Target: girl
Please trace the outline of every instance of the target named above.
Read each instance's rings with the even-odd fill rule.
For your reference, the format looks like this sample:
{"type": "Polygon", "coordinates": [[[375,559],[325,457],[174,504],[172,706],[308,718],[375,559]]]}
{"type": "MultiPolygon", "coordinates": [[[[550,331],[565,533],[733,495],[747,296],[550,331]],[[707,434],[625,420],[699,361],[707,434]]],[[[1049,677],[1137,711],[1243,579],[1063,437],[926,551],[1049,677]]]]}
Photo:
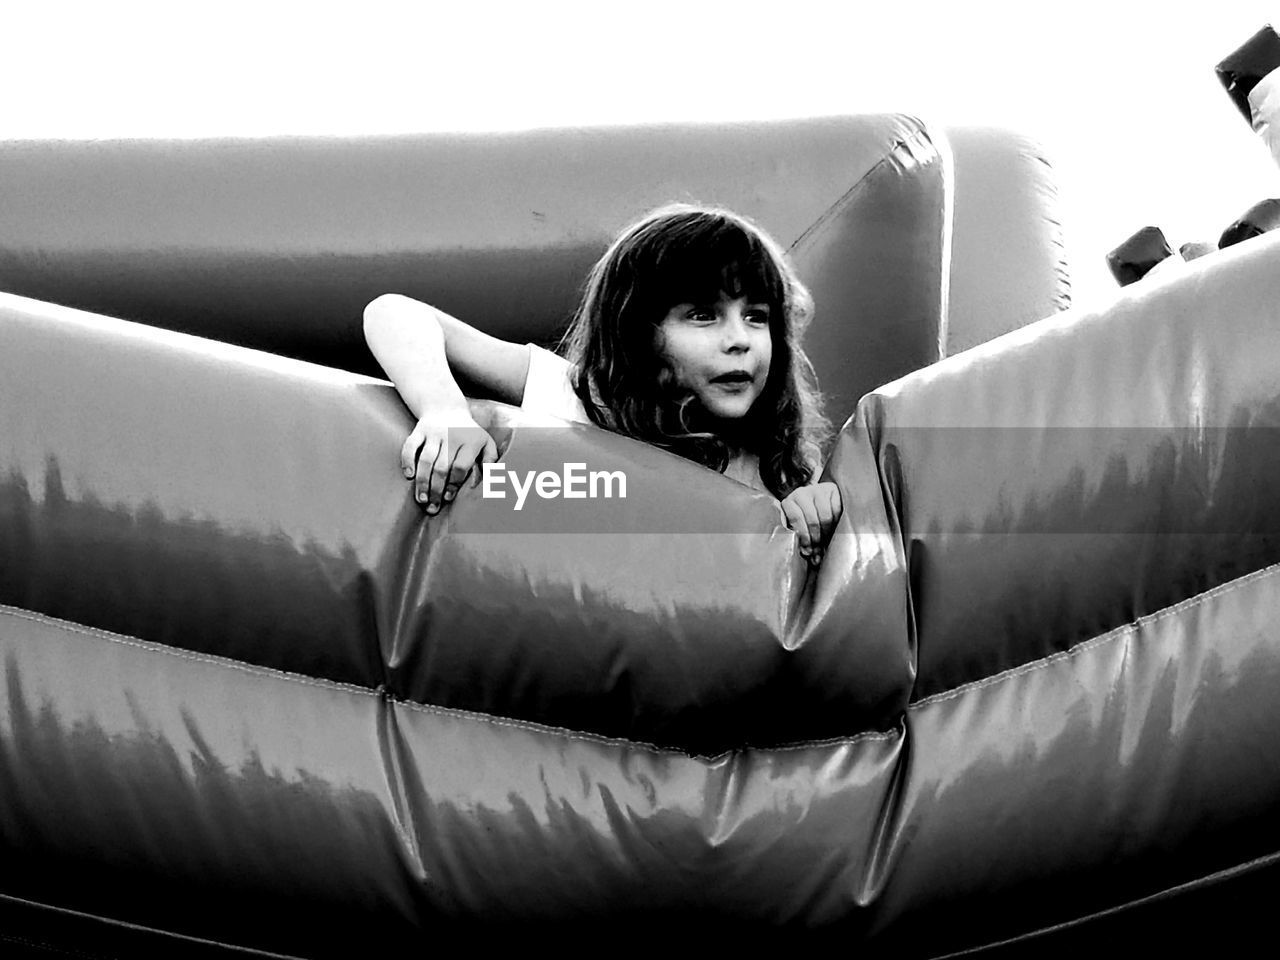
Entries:
{"type": "Polygon", "coordinates": [[[498,456],[479,407],[470,407],[451,374],[453,370],[501,401],[604,427],[678,453],[778,498],[789,527],[797,532],[802,555],[816,564],[843,507],[835,483],[814,483],[829,425],[822,415],[812,367],[800,346],[800,337],[812,314],[812,300],[774,241],[752,223],[726,210],[678,204],[657,209],[623,231],[589,274],[584,296],[561,345],[565,358],[531,344],[523,346],[496,339],[428,305],[397,295],[381,295],[364,310],[364,328],[368,346],[419,421],[401,450],[401,466],[430,515],[449,503],[470,472],[498,456]]]}

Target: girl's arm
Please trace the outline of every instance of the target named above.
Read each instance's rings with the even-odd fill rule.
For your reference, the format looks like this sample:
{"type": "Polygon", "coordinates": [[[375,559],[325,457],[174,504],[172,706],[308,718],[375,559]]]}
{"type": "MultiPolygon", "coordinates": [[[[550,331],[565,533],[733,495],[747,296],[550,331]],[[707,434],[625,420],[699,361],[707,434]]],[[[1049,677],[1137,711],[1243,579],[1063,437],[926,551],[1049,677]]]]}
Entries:
{"type": "Polygon", "coordinates": [[[496,444],[474,418],[454,375],[505,403],[520,404],[528,371],[528,348],[495,338],[427,304],[400,295],[385,294],[370,302],[364,311],[364,333],[370,349],[418,422],[401,450],[401,465],[407,478],[416,479],[416,496],[432,515],[452,499],[472,468],[496,459],[496,444]]]}
{"type": "Polygon", "coordinates": [[[442,402],[465,405],[465,400],[453,373],[502,402],[518,405],[523,397],[528,365],[528,348],[490,336],[434,307],[402,295],[386,293],[370,302],[364,311],[364,332],[369,348],[416,417],[421,417],[429,408],[442,402]]]}

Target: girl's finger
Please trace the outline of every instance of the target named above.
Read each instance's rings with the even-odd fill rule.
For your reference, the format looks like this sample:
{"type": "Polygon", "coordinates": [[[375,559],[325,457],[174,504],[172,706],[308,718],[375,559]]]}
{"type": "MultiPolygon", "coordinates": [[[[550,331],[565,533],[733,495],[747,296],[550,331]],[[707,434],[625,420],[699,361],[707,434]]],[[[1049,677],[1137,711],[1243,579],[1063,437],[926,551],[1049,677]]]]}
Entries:
{"type": "Polygon", "coordinates": [[[843,512],[842,504],[842,500],[839,487],[834,483],[829,483],[829,501],[830,507],[834,521],[838,522],[843,512]]]}
{"type": "Polygon", "coordinates": [[[415,474],[415,466],[419,451],[425,441],[423,435],[415,428],[406,439],[400,451],[400,468],[407,479],[412,479],[415,474]]]}
{"type": "Polygon", "coordinates": [[[809,530],[810,542],[812,547],[817,548],[823,544],[822,525],[817,506],[812,496],[804,496],[799,499],[799,505],[809,530]]]}
{"type": "Polygon", "coordinates": [[[465,481],[480,451],[478,445],[473,442],[469,442],[458,447],[449,468],[443,493],[443,499],[445,503],[452,502],[458,491],[465,481]]]}
{"type": "Polygon", "coordinates": [[[457,451],[457,447],[451,450],[447,442],[441,444],[439,452],[432,466],[429,480],[428,503],[428,513],[436,513],[444,503],[443,496],[457,451]]]}
{"type": "Polygon", "coordinates": [[[814,499],[814,506],[820,527],[820,542],[825,544],[835,525],[836,516],[833,512],[829,494],[824,491],[817,493],[814,499]]]}
{"type": "Polygon", "coordinates": [[[788,498],[795,506],[800,515],[802,523],[807,533],[809,545],[815,549],[821,545],[821,524],[814,498],[814,491],[809,487],[802,487],[797,490],[788,498]]]}
{"type": "Polygon", "coordinates": [[[433,507],[430,501],[430,489],[435,463],[439,458],[442,446],[439,441],[428,441],[424,446],[418,461],[416,475],[416,496],[419,503],[425,505],[429,513],[434,513],[439,506],[433,507]]]}
{"type": "Polygon", "coordinates": [[[823,540],[824,544],[828,542],[839,522],[843,511],[841,498],[838,486],[833,483],[829,485],[828,497],[825,504],[829,519],[824,520],[823,540]]]}
{"type": "Polygon", "coordinates": [[[796,533],[799,540],[802,554],[807,554],[810,547],[810,538],[807,521],[794,499],[788,498],[780,502],[788,527],[796,533]]]}

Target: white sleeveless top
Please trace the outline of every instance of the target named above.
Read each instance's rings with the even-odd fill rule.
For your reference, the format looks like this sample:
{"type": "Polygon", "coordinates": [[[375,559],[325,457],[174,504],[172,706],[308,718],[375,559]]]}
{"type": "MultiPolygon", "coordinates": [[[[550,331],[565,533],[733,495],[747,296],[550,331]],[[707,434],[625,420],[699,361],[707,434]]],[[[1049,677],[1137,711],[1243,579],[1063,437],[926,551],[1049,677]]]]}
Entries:
{"type": "MultiPolygon", "coordinates": [[[[528,371],[520,409],[537,414],[546,415],[573,422],[591,423],[584,406],[573,390],[571,383],[572,364],[555,353],[530,343],[528,371]]],[[[758,491],[769,492],[759,474],[758,460],[752,453],[738,460],[732,461],[726,469],[724,475],[758,491]]]]}
{"type": "Polygon", "coordinates": [[[583,405],[573,390],[570,379],[573,364],[554,353],[530,342],[528,370],[521,406],[523,410],[552,416],[564,420],[586,423],[590,422],[583,405]]]}

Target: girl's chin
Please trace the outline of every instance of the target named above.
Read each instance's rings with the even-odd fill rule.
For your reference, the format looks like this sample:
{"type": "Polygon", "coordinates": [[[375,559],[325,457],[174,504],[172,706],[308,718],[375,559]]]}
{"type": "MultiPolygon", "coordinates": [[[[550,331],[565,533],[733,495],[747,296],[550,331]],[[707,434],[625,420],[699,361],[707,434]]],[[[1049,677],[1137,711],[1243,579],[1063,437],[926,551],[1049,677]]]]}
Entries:
{"type": "Polygon", "coordinates": [[[698,414],[693,422],[694,430],[708,430],[721,434],[737,434],[748,425],[754,404],[759,398],[755,391],[727,396],[718,392],[710,396],[705,393],[696,393],[698,414]]]}
{"type": "Polygon", "coordinates": [[[709,414],[717,419],[726,420],[739,420],[747,416],[751,408],[751,403],[732,404],[720,403],[704,404],[709,414]]]}
{"type": "Polygon", "coordinates": [[[752,407],[752,401],[744,398],[741,402],[726,403],[722,400],[708,404],[704,404],[706,410],[714,419],[730,423],[736,423],[745,420],[751,411],[752,407]]]}

